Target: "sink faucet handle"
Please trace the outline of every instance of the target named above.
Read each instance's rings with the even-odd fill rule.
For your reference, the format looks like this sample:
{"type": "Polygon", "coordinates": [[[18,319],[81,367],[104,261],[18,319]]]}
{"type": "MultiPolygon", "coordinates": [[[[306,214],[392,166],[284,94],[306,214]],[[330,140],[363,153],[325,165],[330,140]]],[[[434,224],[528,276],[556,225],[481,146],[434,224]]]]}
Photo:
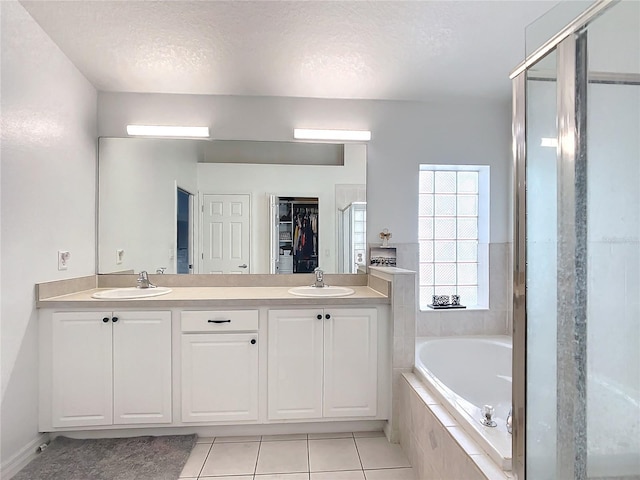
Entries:
{"type": "Polygon", "coordinates": [[[138,288],[148,288],[156,286],[154,285],[150,282],[150,281],[148,277],[148,272],[146,271],[140,271],[139,275],[137,280],[138,288]]]}
{"type": "Polygon", "coordinates": [[[315,282],[314,286],[317,287],[324,287],[324,274],[323,270],[319,267],[314,268],[315,278],[315,282]]]}

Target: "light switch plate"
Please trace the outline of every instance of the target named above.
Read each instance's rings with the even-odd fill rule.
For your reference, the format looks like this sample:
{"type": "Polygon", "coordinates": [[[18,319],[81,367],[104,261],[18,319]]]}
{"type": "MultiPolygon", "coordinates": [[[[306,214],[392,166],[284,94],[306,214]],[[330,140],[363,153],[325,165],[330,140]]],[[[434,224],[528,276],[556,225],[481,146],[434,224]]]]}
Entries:
{"type": "Polygon", "coordinates": [[[123,263],[124,251],[124,249],[116,249],[116,264],[118,264],[118,265],[123,263]]]}
{"type": "Polygon", "coordinates": [[[68,251],[58,251],[58,270],[67,270],[69,261],[70,259],[70,252],[68,251]]]}

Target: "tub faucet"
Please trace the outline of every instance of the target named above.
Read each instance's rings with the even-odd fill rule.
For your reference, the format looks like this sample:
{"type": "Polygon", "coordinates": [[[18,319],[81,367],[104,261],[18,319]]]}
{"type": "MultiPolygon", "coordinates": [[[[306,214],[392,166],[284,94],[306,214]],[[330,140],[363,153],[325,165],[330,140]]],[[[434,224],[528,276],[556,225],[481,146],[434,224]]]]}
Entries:
{"type": "Polygon", "coordinates": [[[141,271],[139,274],[137,281],[137,287],[140,288],[151,288],[156,287],[150,281],[148,277],[148,273],[145,271],[141,271]]]}
{"type": "Polygon", "coordinates": [[[318,267],[314,270],[315,276],[315,282],[313,286],[319,288],[321,288],[325,286],[324,281],[324,276],[323,278],[324,272],[318,267]]]}
{"type": "Polygon", "coordinates": [[[512,434],[512,425],[513,421],[512,414],[512,409],[510,409],[506,420],[506,427],[509,434],[512,434]]]}
{"type": "Polygon", "coordinates": [[[494,409],[493,406],[489,405],[485,405],[482,409],[482,416],[481,423],[486,426],[489,427],[496,427],[497,423],[492,419],[494,413],[494,409]]]}

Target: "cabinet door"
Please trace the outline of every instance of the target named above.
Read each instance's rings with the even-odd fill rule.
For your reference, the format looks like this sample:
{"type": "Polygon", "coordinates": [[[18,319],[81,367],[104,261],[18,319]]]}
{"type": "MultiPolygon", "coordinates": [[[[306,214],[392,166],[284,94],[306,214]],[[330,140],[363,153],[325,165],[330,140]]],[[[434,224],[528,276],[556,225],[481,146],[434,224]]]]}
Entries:
{"type": "Polygon", "coordinates": [[[309,309],[307,310],[270,310],[268,316],[268,419],[322,418],[322,377],[323,313],[321,309],[309,309]]]}
{"type": "Polygon", "coordinates": [[[171,312],[114,312],[113,333],[113,354],[114,424],[171,423],[171,312]]]}
{"type": "Polygon", "coordinates": [[[376,416],[377,406],[377,309],[325,309],[324,332],[324,390],[323,417],[333,417],[376,416]]]}
{"type": "Polygon", "coordinates": [[[257,333],[230,334],[226,333],[214,333],[210,334],[182,334],[182,422],[201,422],[247,420],[258,420],[258,352],[257,333]]]}
{"type": "Polygon", "coordinates": [[[52,314],[52,427],[66,427],[102,425],[111,425],[112,418],[112,325],[110,312],[66,312],[52,314]]]}

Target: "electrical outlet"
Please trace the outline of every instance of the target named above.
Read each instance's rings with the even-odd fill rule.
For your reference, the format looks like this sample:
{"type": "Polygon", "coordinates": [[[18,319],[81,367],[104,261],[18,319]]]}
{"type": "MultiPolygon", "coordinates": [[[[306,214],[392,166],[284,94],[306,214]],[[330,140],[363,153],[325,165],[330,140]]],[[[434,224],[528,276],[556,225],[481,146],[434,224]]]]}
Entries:
{"type": "Polygon", "coordinates": [[[58,251],[58,270],[67,270],[69,261],[70,259],[70,252],[68,251],[58,251]]]}
{"type": "Polygon", "coordinates": [[[116,249],[116,264],[118,264],[118,265],[123,263],[124,251],[124,249],[116,249]]]}

